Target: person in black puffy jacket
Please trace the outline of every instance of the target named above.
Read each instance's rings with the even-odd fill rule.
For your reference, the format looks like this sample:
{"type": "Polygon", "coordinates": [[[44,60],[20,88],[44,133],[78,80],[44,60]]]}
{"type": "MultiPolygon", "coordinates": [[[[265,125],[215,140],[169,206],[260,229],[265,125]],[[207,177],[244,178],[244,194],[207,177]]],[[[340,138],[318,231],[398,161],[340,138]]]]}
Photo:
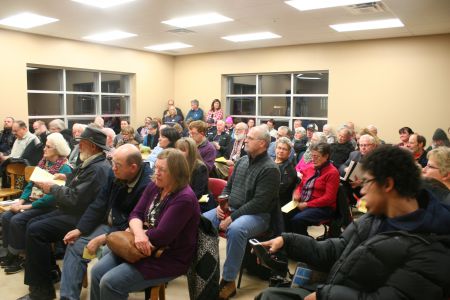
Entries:
{"type": "Polygon", "coordinates": [[[428,191],[420,188],[420,173],[411,154],[401,148],[390,146],[381,146],[365,157],[361,165],[365,171],[362,191],[367,204],[368,213],[349,225],[340,237],[319,242],[309,237],[285,232],[279,237],[262,244],[272,252],[282,249],[286,252],[289,258],[306,263],[313,269],[329,273],[327,280],[316,288],[312,293],[300,288],[268,288],[254,299],[346,299],[447,299],[450,294],[450,207],[443,204],[428,191]]]}

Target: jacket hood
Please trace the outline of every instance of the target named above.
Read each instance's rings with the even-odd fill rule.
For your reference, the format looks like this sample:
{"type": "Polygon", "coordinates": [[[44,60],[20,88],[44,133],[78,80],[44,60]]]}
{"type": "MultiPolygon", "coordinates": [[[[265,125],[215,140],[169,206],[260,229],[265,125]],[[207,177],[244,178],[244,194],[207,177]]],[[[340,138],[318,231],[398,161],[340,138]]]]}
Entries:
{"type": "Polygon", "coordinates": [[[433,233],[441,235],[444,234],[450,234],[450,206],[445,205],[432,195],[433,194],[426,190],[421,190],[418,197],[419,205],[420,208],[416,211],[406,215],[395,218],[385,218],[384,231],[397,230],[401,230],[413,233],[433,233]]]}

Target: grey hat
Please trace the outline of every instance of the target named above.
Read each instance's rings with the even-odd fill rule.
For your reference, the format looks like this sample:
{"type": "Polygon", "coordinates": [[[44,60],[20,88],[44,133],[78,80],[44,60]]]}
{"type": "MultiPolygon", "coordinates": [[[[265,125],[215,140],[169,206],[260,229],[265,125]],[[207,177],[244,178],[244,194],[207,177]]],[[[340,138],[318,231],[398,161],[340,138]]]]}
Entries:
{"type": "Polygon", "coordinates": [[[314,132],[318,130],[318,128],[316,124],[315,123],[311,123],[307,126],[307,130],[310,130],[314,132]]]}
{"type": "Polygon", "coordinates": [[[110,149],[106,144],[107,137],[105,133],[99,129],[91,127],[88,126],[81,135],[81,137],[74,139],[78,141],[82,140],[86,140],[91,143],[92,143],[101,148],[105,150],[110,150],[110,149]]]}

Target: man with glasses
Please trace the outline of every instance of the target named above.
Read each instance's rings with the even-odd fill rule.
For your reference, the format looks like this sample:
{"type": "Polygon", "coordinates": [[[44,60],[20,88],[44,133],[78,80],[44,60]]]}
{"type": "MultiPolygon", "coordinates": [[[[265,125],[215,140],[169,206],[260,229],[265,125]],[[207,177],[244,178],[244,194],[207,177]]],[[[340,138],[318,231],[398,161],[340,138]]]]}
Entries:
{"type": "Polygon", "coordinates": [[[296,234],[284,233],[279,237],[261,244],[273,253],[283,249],[289,258],[306,263],[313,269],[328,272],[327,280],[312,290],[301,288],[269,288],[255,299],[295,299],[311,300],[316,299],[448,299],[450,292],[450,278],[447,273],[450,268],[450,207],[442,204],[430,193],[420,187],[420,171],[408,150],[393,146],[382,146],[369,153],[362,161],[363,177],[361,181],[363,187],[361,191],[367,203],[368,212],[346,228],[339,238],[332,238],[322,242],[296,234]]]}
{"type": "MultiPolygon", "coordinates": [[[[354,150],[356,151],[351,152],[346,162],[339,167],[340,176],[344,177],[348,169],[351,162],[353,161],[358,163],[365,156],[375,149],[377,145],[374,137],[370,135],[366,134],[361,136],[359,140],[359,150],[354,150]]],[[[355,194],[360,199],[361,179],[356,177],[354,181],[348,182],[344,185],[347,190],[347,195],[351,195],[355,194]]],[[[355,205],[355,201],[353,197],[350,197],[350,203],[355,205]]]]}
{"type": "Polygon", "coordinates": [[[90,260],[89,257],[94,257],[101,246],[106,243],[106,236],[109,232],[124,230],[128,227],[128,217],[150,181],[151,170],[147,163],[143,163],[140,151],[134,145],[125,144],[115,150],[112,160],[112,170],[109,174],[107,182],[95,199],[89,206],[77,224],[77,228],[70,231],[64,236],[64,241],[68,246],[64,258],[60,292],[60,299],[79,299],[80,295],[83,277],[87,270],[87,265],[90,260]],[[89,253],[88,258],[83,253],[85,247],[89,253]]]}
{"type": "Polygon", "coordinates": [[[261,126],[256,126],[250,130],[245,140],[246,144],[245,148],[248,155],[237,161],[232,175],[222,193],[224,195],[228,195],[229,214],[219,206],[203,215],[212,221],[213,225],[226,234],[227,238],[226,258],[223,269],[222,279],[220,285],[220,299],[228,299],[236,294],[235,280],[238,274],[244,255],[248,239],[260,235],[269,228],[271,212],[275,209],[278,199],[278,193],[280,182],[280,174],[278,166],[273,162],[267,154],[267,149],[270,142],[270,136],[267,130],[261,126]]]}

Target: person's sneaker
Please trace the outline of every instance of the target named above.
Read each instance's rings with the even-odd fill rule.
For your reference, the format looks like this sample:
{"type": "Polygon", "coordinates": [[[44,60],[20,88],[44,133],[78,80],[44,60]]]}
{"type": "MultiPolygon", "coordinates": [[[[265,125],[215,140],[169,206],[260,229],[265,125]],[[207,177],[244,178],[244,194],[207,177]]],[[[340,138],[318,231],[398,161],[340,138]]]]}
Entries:
{"type": "Polygon", "coordinates": [[[219,299],[222,300],[226,300],[236,295],[236,286],[234,281],[229,282],[222,279],[219,287],[220,288],[219,295],[219,299]]]}
{"type": "Polygon", "coordinates": [[[23,258],[19,257],[17,257],[11,264],[5,267],[5,269],[4,269],[6,274],[9,275],[17,273],[23,270],[24,268],[24,262],[23,258]]]}
{"type": "Polygon", "coordinates": [[[5,268],[13,263],[14,261],[18,256],[19,255],[14,255],[10,253],[7,254],[7,255],[1,258],[0,263],[1,268],[5,268]]]}

